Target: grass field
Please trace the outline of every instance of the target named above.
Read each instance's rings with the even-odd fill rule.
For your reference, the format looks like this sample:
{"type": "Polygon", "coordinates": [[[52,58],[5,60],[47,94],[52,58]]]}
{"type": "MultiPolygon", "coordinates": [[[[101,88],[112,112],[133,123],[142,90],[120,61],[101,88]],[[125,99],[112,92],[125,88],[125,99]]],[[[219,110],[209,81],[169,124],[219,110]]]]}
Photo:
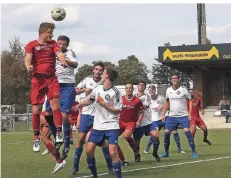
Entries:
{"type": "MultiPolygon", "coordinates": [[[[121,138],[120,144],[125,154],[125,156],[132,164],[131,166],[123,167],[123,177],[136,178],[153,178],[151,177],[160,178],[211,178],[231,178],[231,130],[210,130],[209,137],[213,143],[212,147],[202,143],[202,132],[198,132],[196,136],[196,141],[197,151],[199,155],[198,159],[192,159],[190,150],[188,146],[186,138],[180,130],[182,148],[188,153],[184,154],[178,154],[173,138],[171,138],[170,154],[169,158],[162,159],[161,163],[155,162],[151,154],[142,154],[148,137],[144,137],[141,144],[142,158],[142,162],[138,163],[134,163],[134,158],[131,150],[125,142],[121,138]]],[[[44,146],[42,144],[40,153],[34,153],[32,150],[32,133],[21,132],[13,133],[7,132],[9,133],[2,133],[2,178],[50,178],[54,177],[59,178],[67,178],[71,177],[70,173],[72,166],[74,148],[73,144],[65,168],[54,175],[50,175],[55,165],[54,159],[49,155],[45,156],[41,156],[42,151],[44,150],[44,146]]],[[[106,165],[102,153],[98,147],[96,154],[96,160],[99,175],[107,172],[106,165]]],[[[83,151],[80,167],[80,171],[75,177],[81,177],[85,176],[90,177],[90,173],[87,167],[85,154],[83,151]]],[[[161,133],[161,141],[160,154],[163,150],[163,133],[161,133]]],[[[102,174],[100,177],[110,177],[112,176],[102,174]]]]}

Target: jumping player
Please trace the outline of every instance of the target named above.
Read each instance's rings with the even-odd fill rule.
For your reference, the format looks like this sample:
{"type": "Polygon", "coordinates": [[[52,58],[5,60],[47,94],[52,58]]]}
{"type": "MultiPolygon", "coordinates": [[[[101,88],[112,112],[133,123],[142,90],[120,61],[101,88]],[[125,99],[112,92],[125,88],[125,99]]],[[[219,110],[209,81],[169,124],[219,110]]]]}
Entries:
{"type": "MultiPolygon", "coordinates": [[[[125,139],[129,144],[133,151],[136,158],[136,154],[138,154],[137,146],[135,140],[131,137],[135,129],[139,127],[142,119],[143,119],[143,105],[141,100],[137,97],[133,95],[133,93],[134,89],[132,84],[129,83],[125,85],[125,89],[126,95],[125,94],[122,98],[123,107],[121,112],[120,113],[120,121],[119,119],[120,126],[120,130],[119,135],[121,135],[122,134],[125,139]]],[[[120,159],[123,165],[124,166],[130,165],[129,164],[125,159],[124,155],[119,145],[118,146],[118,151],[120,159]]]]}
{"type": "MultiPolygon", "coordinates": [[[[208,130],[205,123],[204,122],[201,118],[199,113],[200,111],[202,115],[204,115],[203,102],[202,102],[200,93],[195,89],[194,88],[191,92],[192,102],[192,109],[191,116],[190,127],[192,136],[194,137],[196,132],[196,126],[197,126],[203,131],[204,135],[203,142],[207,143],[208,145],[212,145],[212,144],[208,139],[208,130]]],[[[188,104],[189,106],[189,103],[188,104]]]]}

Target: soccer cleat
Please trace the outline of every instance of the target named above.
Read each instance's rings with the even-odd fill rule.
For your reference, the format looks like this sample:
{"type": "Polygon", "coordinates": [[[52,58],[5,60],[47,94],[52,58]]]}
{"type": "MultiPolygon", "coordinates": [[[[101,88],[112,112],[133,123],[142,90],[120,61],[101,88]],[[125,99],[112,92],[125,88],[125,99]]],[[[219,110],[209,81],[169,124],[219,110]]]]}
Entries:
{"type": "Polygon", "coordinates": [[[177,151],[182,154],[185,154],[186,152],[182,150],[177,151]]]}
{"type": "Polygon", "coordinates": [[[160,158],[165,158],[169,157],[169,154],[165,153],[164,153],[160,155],[160,158]]]}
{"type": "Polygon", "coordinates": [[[153,154],[152,154],[154,158],[155,158],[157,162],[160,162],[160,157],[159,157],[157,152],[153,152],[153,154]]]}
{"type": "Polygon", "coordinates": [[[68,155],[70,149],[69,148],[65,148],[62,152],[61,157],[59,157],[63,160],[65,160],[68,156],[68,155]]]}
{"type": "Polygon", "coordinates": [[[144,151],[145,154],[149,154],[149,152],[145,150],[144,151]]]}
{"type": "Polygon", "coordinates": [[[63,168],[64,168],[64,167],[66,163],[66,161],[64,160],[60,163],[56,163],[55,167],[52,173],[53,174],[57,172],[63,168]]]}
{"type": "Polygon", "coordinates": [[[73,166],[71,174],[74,175],[79,171],[79,168],[74,166],[73,166]]]}
{"type": "Polygon", "coordinates": [[[124,166],[130,166],[130,163],[126,161],[123,161],[122,164],[124,166]]]}
{"type": "Polygon", "coordinates": [[[197,153],[192,153],[193,160],[194,159],[195,159],[199,157],[197,153]]]}
{"type": "Polygon", "coordinates": [[[136,153],[135,156],[135,162],[140,162],[141,161],[141,157],[140,153],[136,153]]]}
{"type": "Polygon", "coordinates": [[[70,144],[73,144],[73,139],[70,139],[70,144]]]}
{"type": "Polygon", "coordinates": [[[61,134],[56,134],[55,143],[55,147],[58,151],[59,149],[63,143],[63,138],[61,134]]]}
{"type": "Polygon", "coordinates": [[[39,152],[40,150],[40,141],[39,140],[35,140],[33,144],[33,151],[35,152],[39,152]]]}
{"type": "Polygon", "coordinates": [[[46,155],[50,153],[48,149],[46,149],[42,154],[42,156],[46,155]]]}
{"type": "Polygon", "coordinates": [[[203,142],[207,143],[208,145],[212,145],[212,141],[211,143],[210,141],[206,139],[207,140],[203,140],[203,142]]]}

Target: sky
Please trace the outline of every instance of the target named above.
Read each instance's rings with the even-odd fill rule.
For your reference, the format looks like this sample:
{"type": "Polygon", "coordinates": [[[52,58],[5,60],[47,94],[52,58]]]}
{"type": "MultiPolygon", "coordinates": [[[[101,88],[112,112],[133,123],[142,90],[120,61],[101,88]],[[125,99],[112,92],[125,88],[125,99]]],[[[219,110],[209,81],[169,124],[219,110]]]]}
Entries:
{"type": "MultiPolygon", "coordinates": [[[[173,45],[178,45],[187,44],[185,45],[197,44],[197,8],[196,4],[127,4],[112,4],[108,5],[98,4],[93,5],[85,4],[78,5],[76,4],[15,4],[6,4],[1,6],[1,50],[9,49],[9,41],[15,37],[19,37],[22,43],[25,44],[32,40],[38,39],[38,28],[40,23],[46,21],[51,22],[55,22],[57,28],[54,31],[54,40],[60,35],[66,35],[70,37],[71,41],[70,48],[75,52],[78,57],[80,66],[90,63],[95,60],[110,61],[115,64],[121,59],[125,59],[130,55],[135,55],[151,69],[154,59],[158,57],[158,46],[163,46],[165,42],[169,42],[173,45]],[[66,18],[60,22],[53,21],[51,17],[51,10],[55,7],[63,7],[66,11],[66,18]]],[[[231,4],[206,4],[207,37],[214,43],[227,43],[231,41],[231,4]]]]}

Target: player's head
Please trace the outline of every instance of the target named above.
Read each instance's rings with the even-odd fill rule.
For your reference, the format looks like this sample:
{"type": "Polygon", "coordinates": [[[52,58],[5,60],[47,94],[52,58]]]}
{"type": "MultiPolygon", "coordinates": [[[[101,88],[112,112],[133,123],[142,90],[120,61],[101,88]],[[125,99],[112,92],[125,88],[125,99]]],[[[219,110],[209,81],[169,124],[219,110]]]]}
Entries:
{"type": "Polygon", "coordinates": [[[201,98],[202,97],[202,93],[196,88],[194,88],[191,90],[191,94],[192,98],[196,97],[197,98],[201,98]]]}
{"type": "Polygon", "coordinates": [[[142,80],[141,79],[138,83],[138,91],[143,92],[144,92],[144,91],[146,88],[146,82],[142,80]]]}
{"type": "Polygon", "coordinates": [[[133,85],[134,84],[128,83],[125,85],[125,91],[127,96],[129,96],[133,95],[134,88],[133,85]]]}
{"type": "Polygon", "coordinates": [[[97,62],[99,63],[94,64],[93,68],[93,72],[94,78],[98,79],[101,78],[102,75],[104,70],[104,64],[101,62],[97,62]]]}
{"type": "Polygon", "coordinates": [[[67,51],[67,47],[69,46],[70,41],[69,37],[62,35],[63,36],[59,36],[57,40],[58,43],[62,51],[62,52],[66,52],[67,51]]]}
{"type": "Polygon", "coordinates": [[[51,40],[53,36],[53,32],[55,28],[55,24],[46,22],[44,22],[40,24],[39,31],[39,37],[43,39],[45,41],[51,40]]]}
{"type": "Polygon", "coordinates": [[[102,78],[103,81],[107,80],[111,80],[109,81],[114,82],[116,80],[117,76],[117,71],[112,68],[106,68],[103,73],[102,78]]]}
{"type": "Polygon", "coordinates": [[[156,94],[156,86],[154,85],[150,85],[148,88],[149,94],[152,95],[156,94]]]}
{"type": "Polygon", "coordinates": [[[178,74],[175,74],[171,76],[171,81],[172,85],[177,86],[175,85],[179,85],[180,81],[180,78],[178,74]]]}

